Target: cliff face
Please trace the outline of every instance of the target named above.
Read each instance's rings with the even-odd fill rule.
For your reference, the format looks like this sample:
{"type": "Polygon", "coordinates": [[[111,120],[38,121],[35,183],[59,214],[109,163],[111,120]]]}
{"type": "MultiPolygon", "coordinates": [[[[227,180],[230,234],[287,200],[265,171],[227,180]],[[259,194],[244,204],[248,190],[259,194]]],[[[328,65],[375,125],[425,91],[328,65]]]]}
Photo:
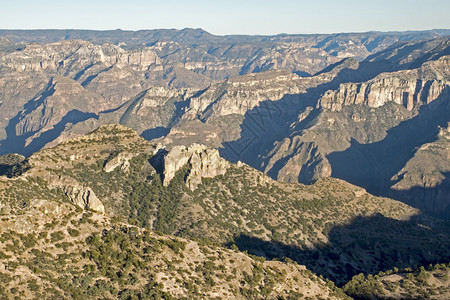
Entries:
{"type": "Polygon", "coordinates": [[[305,92],[305,88],[311,80],[302,78],[292,73],[281,71],[272,71],[268,72],[251,74],[229,79],[222,83],[213,85],[199,95],[191,98],[189,108],[187,115],[195,116],[199,115],[200,118],[205,120],[211,118],[236,114],[243,115],[263,101],[276,101],[288,94],[299,94],[305,92]]]}
{"type": "Polygon", "coordinates": [[[63,70],[70,75],[74,75],[87,68],[91,67],[95,64],[99,65],[103,64],[107,67],[117,64],[117,66],[122,67],[128,66],[138,71],[148,70],[150,66],[162,64],[156,53],[150,49],[140,49],[132,51],[128,51],[111,44],[97,45],[84,41],[76,40],[74,41],[61,41],[46,45],[32,44],[26,46],[23,50],[11,53],[1,58],[0,62],[5,66],[16,71],[22,72],[39,71],[37,72],[50,71],[55,72],[63,70]]]}
{"type": "Polygon", "coordinates": [[[446,93],[450,84],[450,56],[444,56],[438,60],[428,63],[418,69],[412,70],[408,70],[382,74],[369,81],[361,83],[349,83],[341,84],[338,89],[327,91],[319,100],[317,107],[338,111],[345,105],[365,105],[375,108],[382,106],[388,102],[392,102],[403,106],[410,110],[417,106],[429,104],[438,98],[444,93],[446,93]]]}
{"type": "Polygon", "coordinates": [[[229,166],[229,163],[219,156],[218,150],[214,149],[210,149],[203,145],[194,144],[189,147],[181,146],[175,146],[162,158],[163,162],[163,185],[167,186],[179,171],[188,164],[188,169],[185,181],[188,188],[195,190],[198,185],[202,183],[202,178],[212,178],[219,175],[224,175],[229,166]]]}

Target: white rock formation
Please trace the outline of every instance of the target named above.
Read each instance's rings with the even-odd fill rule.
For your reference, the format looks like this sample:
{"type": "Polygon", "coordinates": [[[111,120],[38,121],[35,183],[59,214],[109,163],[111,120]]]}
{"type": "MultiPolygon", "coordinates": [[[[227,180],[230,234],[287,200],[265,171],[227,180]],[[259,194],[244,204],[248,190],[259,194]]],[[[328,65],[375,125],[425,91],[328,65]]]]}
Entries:
{"type": "Polygon", "coordinates": [[[194,144],[190,147],[180,146],[176,146],[169,151],[164,158],[164,172],[163,170],[164,179],[163,183],[166,187],[175,176],[177,172],[183,168],[186,164],[190,164],[190,169],[186,178],[186,184],[191,190],[195,190],[200,183],[201,185],[202,178],[211,178],[219,175],[223,175],[231,164],[219,156],[218,150],[214,149],[210,149],[203,145],[194,144]]]}

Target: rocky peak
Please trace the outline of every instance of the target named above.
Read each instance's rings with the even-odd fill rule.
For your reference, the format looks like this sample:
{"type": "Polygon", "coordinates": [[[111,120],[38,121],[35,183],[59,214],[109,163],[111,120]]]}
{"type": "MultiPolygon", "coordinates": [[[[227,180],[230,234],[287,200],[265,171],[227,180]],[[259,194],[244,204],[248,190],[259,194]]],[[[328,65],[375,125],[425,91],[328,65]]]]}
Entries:
{"type": "Polygon", "coordinates": [[[183,146],[174,146],[169,152],[165,151],[160,152],[164,157],[157,157],[162,165],[163,179],[163,183],[166,187],[172,180],[178,171],[189,164],[188,174],[185,179],[186,186],[192,190],[195,190],[202,181],[202,178],[212,178],[216,176],[225,174],[226,170],[230,167],[230,163],[220,157],[217,149],[209,149],[204,145],[194,144],[189,147],[183,146]]]}

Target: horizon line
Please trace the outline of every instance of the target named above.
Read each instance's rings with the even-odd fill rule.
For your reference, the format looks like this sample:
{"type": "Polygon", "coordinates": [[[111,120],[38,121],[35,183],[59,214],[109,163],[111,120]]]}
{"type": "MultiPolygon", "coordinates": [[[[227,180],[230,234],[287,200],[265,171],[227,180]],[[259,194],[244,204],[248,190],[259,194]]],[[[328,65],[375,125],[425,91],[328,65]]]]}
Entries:
{"type": "Polygon", "coordinates": [[[417,29],[395,30],[390,30],[386,31],[380,30],[356,31],[344,31],[338,32],[320,33],[291,33],[283,32],[272,34],[252,34],[238,33],[216,34],[201,28],[186,27],[181,29],[177,28],[165,28],[143,29],[123,29],[119,28],[113,29],[94,29],[72,28],[13,28],[0,28],[0,31],[82,31],[105,32],[112,32],[116,31],[129,32],[154,31],[164,30],[173,31],[171,30],[178,31],[190,30],[203,31],[208,34],[216,36],[271,36],[294,35],[325,35],[348,34],[378,33],[405,33],[422,32],[445,31],[450,31],[450,28],[417,29]]]}

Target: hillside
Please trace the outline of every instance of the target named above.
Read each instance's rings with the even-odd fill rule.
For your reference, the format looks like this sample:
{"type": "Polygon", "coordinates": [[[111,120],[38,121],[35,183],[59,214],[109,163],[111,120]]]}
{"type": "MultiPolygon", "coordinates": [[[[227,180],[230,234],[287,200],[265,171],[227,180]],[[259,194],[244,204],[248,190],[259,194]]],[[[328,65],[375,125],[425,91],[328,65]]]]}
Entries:
{"type": "MultiPolygon", "coordinates": [[[[7,300],[11,297],[42,298],[55,297],[64,299],[105,297],[109,299],[137,297],[152,297],[168,299],[183,297],[240,299],[253,298],[299,297],[341,299],[348,297],[331,282],[320,278],[305,268],[291,261],[269,261],[202,241],[197,242],[153,232],[151,216],[145,210],[145,204],[153,194],[138,193],[146,184],[155,171],[139,157],[145,154],[148,158],[156,149],[133,131],[120,125],[106,125],[87,136],[65,142],[55,148],[43,150],[20,162],[6,172],[10,178],[4,176],[0,177],[1,200],[0,269],[1,282],[0,287],[1,293],[7,300]],[[93,176],[99,176],[107,180],[102,186],[102,179],[92,180],[93,176]],[[136,153],[137,160],[125,155],[125,153],[136,153]],[[127,225],[126,221],[137,223],[142,226],[127,225]],[[137,181],[126,189],[129,180],[137,181]],[[133,206],[133,201],[139,202],[140,207],[133,206]]],[[[165,191],[160,185],[160,193],[170,194],[175,188],[170,186],[165,191]]],[[[13,157],[4,157],[4,161],[12,162],[13,157]]]]}
{"type": "Polygon", "coordinates": [[[348,294],[356,298],[366,299],[370,299],[374,297],[378,299],[448,299],[450,294],[449,285],[449,264],[438,264],[436,265],[431,265],[414,270],[410,269],[399,270],[395,269],[380,273],[374,276],[369,275],[366,279],[362,274],[356,276],[348,283],[343,288],[348,294]]]}
{"type": "Polygon", "coordinates": [[[85,212],[69,203],[47,200],[35,200],[30,203],[32,208],[21,214],[2,214],[2,230],[0,238],[1,276],[0,289],[1,299],[12,299],[16,297],[31,299],[53,298],[64,299],[128,299],[136,297],[158,299],[196,298],[201,299],[221,298],[235,299],[290,297],[340,299],[347,299],[344,293],[330,282],[319,278],[303,266],[291,262],[267,261],[258,257],[251,257],[240,252],[164,235],[117,222],[94,212],[85,212]],[[17,223],[25,219],[33,222],[26,228],[18,228],[17,223]],[[50,212],[55,210],[59,212],[52,215],[50,212]]]}
{"type": "Polygon", "coordinates": [[[269,177],[242,163],[232,164],[220,158],[217,151],[202,146],[176,147],[168,151],[139,137],[135,131],[119,125],[105,125],[88,135],[64,142],[53,148],[45,149],[30,156],[14,173],[17,177],[4,181],[5,191],[3,199],[4,211],[21,212],[32,204],[35,188],[33,181],[44,182],[48,188],[39,191],[51,199],[61,197],[81,207],[97,210],[112,218],[118,218],[131,224],[174,235],[232,246],[269,259],[287,257],[340,284],[360,272],[374,273],[395,267],[404,268],[445,261],[449,258],[447,237],[449,230],[447,222],[430,219],[420,215],[419,211],[397,201],[370,195],[365,190],[336,179],[322,179],[311,185],[275,182],[269,177]]]}

